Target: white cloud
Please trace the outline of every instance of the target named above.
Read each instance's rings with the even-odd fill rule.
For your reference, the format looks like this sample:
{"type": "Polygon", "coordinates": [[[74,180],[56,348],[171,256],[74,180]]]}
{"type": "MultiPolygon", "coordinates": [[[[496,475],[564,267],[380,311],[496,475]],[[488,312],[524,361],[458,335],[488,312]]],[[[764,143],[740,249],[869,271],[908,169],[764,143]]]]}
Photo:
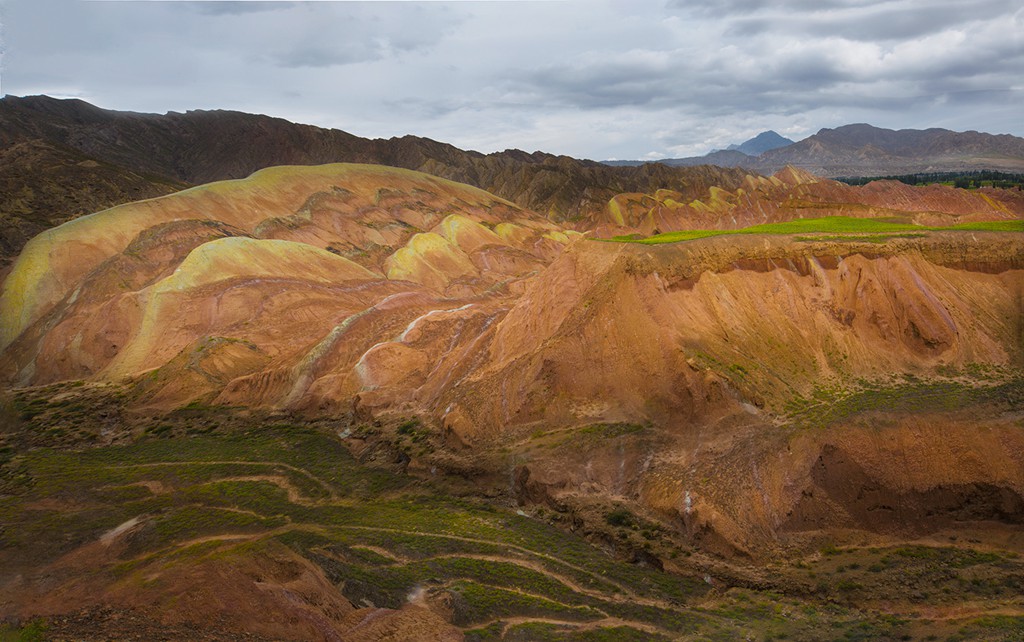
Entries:
{"type": "Polygon", "coordinates": [[[486,152],[514,147],[593,158],[694,155],[739,142],[767,128],[797,139],[821,128],[861,121],[892,128],[940,126],[1024,135],[1018,105],[1024,103],[1020,69],[1024,68],[1024,11],[1011,0],[981,0],[972,4],[949,0],[785,0],[779,3],[754,0],[570,0],[563,2],[98,2],[7,0],[3,7],[4,36],[3,91],[14,94],[43,93],[80,96],[107,108],[150,111],[220,108],[259,112],[346,130],[362,136],[421,135],[486,152]]]}

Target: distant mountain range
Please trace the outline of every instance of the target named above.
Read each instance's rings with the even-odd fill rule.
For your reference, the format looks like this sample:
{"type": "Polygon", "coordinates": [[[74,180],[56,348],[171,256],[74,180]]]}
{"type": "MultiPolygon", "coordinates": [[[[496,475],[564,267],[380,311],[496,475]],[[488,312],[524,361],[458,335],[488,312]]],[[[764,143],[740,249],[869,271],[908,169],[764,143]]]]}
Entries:
{"type": "Polygon", "coordinates": [[[794,140],[784,137],[773,131],[769,130],[761,133],[739,145],[731,145],[726,148],[726,151],[737,151],[750,156],[757,156],[771,150],[793,144],[794,140]]]}
{"type": "Polygon", "coordinates": [[[386,139],[365,139],[340,130],[291,123],[283,119],[231,111],[194,111],[160,115],[105,110],[80,100],[62,100],[45,96],[5,97],[0,100],[0,270],[33,235],[65,221],[121,203],[160,196],[191,186],[218,180],[242,178],[266,166],[358,162],[413,169],[479,187],[558,222],[584,226],[588,218],[602,214],[611,198],[625,192],[652,193],[659,189],[675,190],[683,197],[700,198],[712,185],[727,190],[739,187],[747,173],[769,174],[791,165],[821,176],[874,176],[921,172],[987,169],[1024,172],[1024,140],[1013,136],[953,132],[941,129],[892,131],[861,124],[825,130],[797,143],[768,131],[746,142],[697,158],[669,159],[655,163],[628,161],[608,164],[516,149],[486,155],[413,135],[386,139]]]}
{"type": "MultiPolygon", "coordinates": [[[[859,177],[931,172],[948,172],[986,170],[1024,172],[1024,138],[975,132],[958,132],[935,128],[924,130],[894,130],[879,128],[866,124],[853,124],[833,129],[822,129],[816,134],[798,142],[792,142],[769,130],[744,143],[698,157],[659,160],[652,163],[680,167],[711,164],[723,167],[739,167],[764,174],[773,173],[789,165],[826,177],[859,177]]],[[[609,161],[610,166],[637,166],[651,163],[643,161],[609,161]]]]}
{"type": "Polygon", "coordinates": [[[731,144],[724,150],[715,150],[703,156],[683,158],[670,158],[653,161],[626,160],[622,161],[603,161],[609,166],[634,167],[651,163],[657,163],[672,166],[695,166],[709,164],[724,167],[740,167],[752,163],[751,157],[755,157],[772,150],[794,144],[793,140],[782,136],[774,131],[770,130],[761,133],[754,137],[740,144],[731,144]]]}

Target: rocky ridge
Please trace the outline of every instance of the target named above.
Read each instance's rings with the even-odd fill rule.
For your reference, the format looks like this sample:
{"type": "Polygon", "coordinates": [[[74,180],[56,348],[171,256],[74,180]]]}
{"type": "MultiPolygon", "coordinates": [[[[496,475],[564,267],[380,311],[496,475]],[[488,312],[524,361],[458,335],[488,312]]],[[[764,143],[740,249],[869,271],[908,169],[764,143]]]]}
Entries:
{"type": "Polygon", "coordinates": [[[713,185],[735,188],[745,173],[708,167],[687,169],[661,167],[613,168],[595,162],[544,153],[513,150],[486,155],[416,136],[369,140],[341,131],[291,123],[282,119],[228,111],[195,111],[157,115],[104,110],[79,100],[59,100],[45,96],[5,97],[0,101],[0,153],[8,156],[25,147],[45,149],[47,155],[61,158],[60,166],[53,160],[45,161],[51,172],[26,171],[20,162],[6,166],[19,189],[1,192],[0,212],[6,231],[1,239],[10,259],[32,234],[85,211],[74,203],[92,192],[88,212],[132,200],[165,194],[171,189],[228,179],[243,178],[260,169],[280,165],[310,165],[339,162],[370,163],[417,170],[482,188],[541,214],[555,222],[582,228],[590,218],[600,214],[609,198],[624,191],[650,191],[666,187],[695,196],[713,185]],[[72,182],[68,182],[67,157],[76,159],[72,182]],[[113,191],[103,191],[103,185],[119,186],[113,191]]]}

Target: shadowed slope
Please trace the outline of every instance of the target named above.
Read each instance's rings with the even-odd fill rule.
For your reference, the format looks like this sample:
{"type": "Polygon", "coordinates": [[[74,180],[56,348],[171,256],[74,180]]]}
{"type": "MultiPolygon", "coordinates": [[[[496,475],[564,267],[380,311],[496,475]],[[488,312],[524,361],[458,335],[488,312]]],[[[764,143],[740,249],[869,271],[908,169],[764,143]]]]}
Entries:
{"type": "Polygon", "coordinates": [[[47,229],[72,219],[122,203],[168,194],[189,186],[181,181],[149,175],[110,163],[101,163],[84,154],[44,140],[31,139],[0,147],[0,270],[14,258],[29,239],[47,229]]]}

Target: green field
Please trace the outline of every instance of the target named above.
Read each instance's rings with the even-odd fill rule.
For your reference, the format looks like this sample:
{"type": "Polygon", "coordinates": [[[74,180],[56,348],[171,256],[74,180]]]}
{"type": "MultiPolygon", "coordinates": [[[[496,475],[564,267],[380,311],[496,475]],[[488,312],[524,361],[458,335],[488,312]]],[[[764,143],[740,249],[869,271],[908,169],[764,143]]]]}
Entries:
{"type": "MultiPolygon", "coordinates": [[[[608,241],[648,244],[659,244],[686,241],[716,236],[742,234],[762,234],[785,235],[801,234],[858,235],[845,240],[872,241],[881,238],[934,231],[959,231],[1024,232],[1024,220],[992,221],[967,223],[945,227],[930,227],[881,219],[835,216],[809,219],[797,219],[783,222],[763,224],[735,230],[681,230],[644,237],[633,235],[614,237],[608,241]]],[[[843,236],[818,239],[812,237],[803,240],[843,240],[843,236]]]]}

